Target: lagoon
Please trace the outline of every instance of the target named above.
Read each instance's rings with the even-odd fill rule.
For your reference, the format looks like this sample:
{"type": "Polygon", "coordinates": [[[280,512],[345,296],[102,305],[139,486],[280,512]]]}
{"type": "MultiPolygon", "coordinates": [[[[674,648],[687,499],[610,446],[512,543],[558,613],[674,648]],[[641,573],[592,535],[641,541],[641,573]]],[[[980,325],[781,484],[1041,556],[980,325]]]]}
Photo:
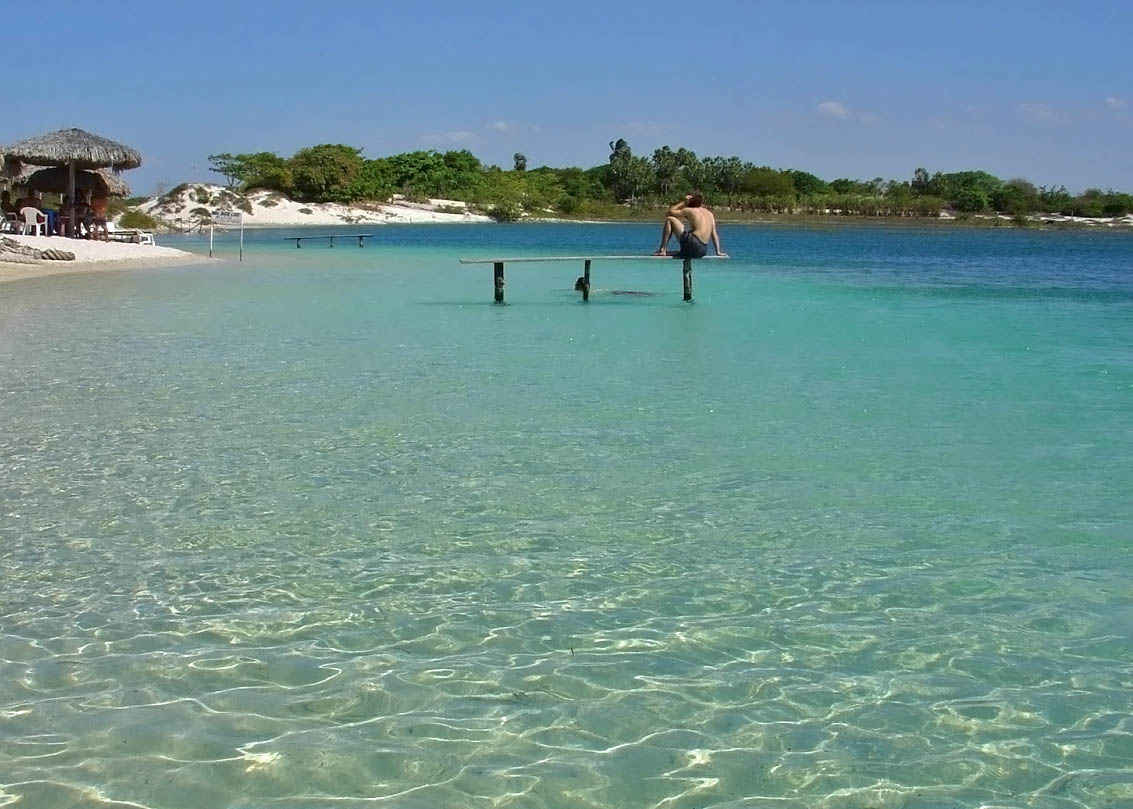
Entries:
{"type": "MultiPolygon", "coordinates": [[[[508,306],[492,305],[490,267],[457,265],[459,256],[646,252],[656,245],[653,226],[545,225],[382,226],[367,246],[294,247],[282,231],[248,231],[242,264],[232,234],[217,242],[221,264],[47,278],[4,284],[0,295],[0,798],[22,805],[261,806],[580,807],[1119,807],[1133,800],[1130,690],[1133,686],[1133,234],[946,229],[721,227],[730,261],[697,265],[694,304],[681,303],[680,262],[596,264],[589,305],[570,289],[581,268],[557,264],[508,266],[508,306]],[[614,288],[656,292],[650,297],[608,295],[614,288]]],[[[204,252],[208,237],[167,237],[161,244],[204,252]]]]}

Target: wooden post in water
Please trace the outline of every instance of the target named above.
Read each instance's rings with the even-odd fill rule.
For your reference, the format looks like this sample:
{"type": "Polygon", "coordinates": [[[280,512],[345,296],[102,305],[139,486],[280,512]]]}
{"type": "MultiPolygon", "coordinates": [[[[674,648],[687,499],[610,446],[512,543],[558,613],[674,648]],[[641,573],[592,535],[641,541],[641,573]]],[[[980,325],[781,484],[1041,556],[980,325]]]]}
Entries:
{"type": "Polygon", "coordinates": [[[494,262],[494,301],[497,303],[504,303],[504,289],[505,285],[504,272],[504,262],[494,262]]]}
{"type": "Polygon", "coordinates": [[[590,290],[590,282],[591,260],[587,258],[584,263],[584,287],[582,292],[583,296],[583,302],[588,301],[590,290]]]}
{"type": "Polygon", "coordinates": [[[692,300],[692,258],[684,258],[682,271],[683,279],[683,300],[687,302],[692,300]]]}

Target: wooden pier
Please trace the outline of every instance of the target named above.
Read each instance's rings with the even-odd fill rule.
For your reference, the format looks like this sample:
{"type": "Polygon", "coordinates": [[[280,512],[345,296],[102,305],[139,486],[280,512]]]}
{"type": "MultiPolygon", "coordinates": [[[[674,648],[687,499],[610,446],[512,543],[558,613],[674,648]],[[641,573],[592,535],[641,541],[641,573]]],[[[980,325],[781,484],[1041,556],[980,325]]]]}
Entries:
{"type": "Polygon", "coordinates": [[[358,247],[364,247],[364,239],[373,237],[373,234],[368,233],[366,234],[338,235],[294,236],[283,238],[286,240],[294,240],[296,244],[296,248],[300,248],[302,240],[329,240],[329,246],[333,248],[335,238],[358,239],[358,247]]]}
{"type": "MultiPolygon", "coordinates": [[[[583,302],[589,300],[592,261],[627,261],[670,260],[677,259],[682,261],[683,301],[692,301],[692,266],[694,259],[673,255],[658,256],[648,255],[614,255],[612,256],[565,256],[543,257],[468,258],[459,259],[461,264],[493,264],[494,302],[504,303],[505,274],[504,269],[506,263],[561,262],[583,262],[582,291],[583,302]]],[[[729,256],[704,256],[701,260],[724,260],[729,256]]]]}

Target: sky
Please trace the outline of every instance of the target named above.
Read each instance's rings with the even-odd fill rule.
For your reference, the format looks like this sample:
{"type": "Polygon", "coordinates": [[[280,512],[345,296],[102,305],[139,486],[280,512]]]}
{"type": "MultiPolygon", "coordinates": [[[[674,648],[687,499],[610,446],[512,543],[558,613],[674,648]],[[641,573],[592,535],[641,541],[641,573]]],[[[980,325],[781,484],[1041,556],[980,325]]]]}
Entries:
{"type": "Polygon", "coordinates": [[[608,161],[610,141],[625,137],[635,154],[649,155],[660,145],[685,146],[701,156],[736,156],[759,165],[806,170],[823,177],[908,179],[918,166],[933,171],[985,170],[1003,178],[1024,177],[1040,185],[1065,185],[1074,193],[1093,186],[1133,192],[1133,5],[1127,0],[1089,2],[918,0],[879,2],[658,0],[607,2],[422,0],[114,2],[93,13],[88,2],[29,3],[1,0],[7,35],[0,70],[13,79],[0,107],[0,145],[71,125],[126,143],[142,152],[144,165],[124,177],[140,195],[188,181],[221,180],[209,171],[208,154],[271,151],[287,157],[304,146],[345,142],[372,157],[419,149],[468,149],[484,161],[510,169],[514,152],[526,154],[529,166],[592,166],[608,161]],[[40,90],[29,89],[28,75],[40,76],[40,90]]]}

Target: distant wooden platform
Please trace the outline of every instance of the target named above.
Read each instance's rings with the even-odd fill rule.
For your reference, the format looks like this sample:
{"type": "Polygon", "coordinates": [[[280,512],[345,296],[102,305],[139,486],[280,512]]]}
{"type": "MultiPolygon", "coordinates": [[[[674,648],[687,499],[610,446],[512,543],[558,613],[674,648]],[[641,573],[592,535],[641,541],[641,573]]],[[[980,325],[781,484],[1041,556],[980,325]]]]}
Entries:
{"type": "Polygon", "coordinates": [[[301,247],[301,242],[305,240],[329,240],[329,246],[333,248],[335,238],[339,238],[358,239],[358,247],[364,247],[364,239],[373,237],[373,234],[368,233],[366,234],[327,235],[288,237],[284,237],[285,240],[295,240],[297,249],[301,247]]]}
{"type": "MultiPolygon", "coordinates": [[[[652,255],[612,255],[608,256],[561,256],[486,258],[460,258],[458,263],[465,264],[550,262],[573,261],[616,260],[667,260],[682,259],[679,255],[656,256],[652,255]]],[[[730,256],[721,256],[709,255],[697,260],[727,260],[730,256]]]]}
{"type": "MultiPolygon", "coordinates": [[[[683,300],[692,301],[692,264],[694,260],[677,255],[608,255],[606,256],[549,256],[527,257],[469,258],[458,259],[461,264],[493,264],[494,299],[496,303],[504,303],[504,267],[506,263],[563,262],[583,262],[582,297],[584,302],[589,300],[591,269],[592,261],[600,260],[605,261],[618,260],[622,261],[667,260],[678,259],[682,260],[683,300]]],[[[709,255],[697,260],[727,260],[728,256],[709,255]]]]}

